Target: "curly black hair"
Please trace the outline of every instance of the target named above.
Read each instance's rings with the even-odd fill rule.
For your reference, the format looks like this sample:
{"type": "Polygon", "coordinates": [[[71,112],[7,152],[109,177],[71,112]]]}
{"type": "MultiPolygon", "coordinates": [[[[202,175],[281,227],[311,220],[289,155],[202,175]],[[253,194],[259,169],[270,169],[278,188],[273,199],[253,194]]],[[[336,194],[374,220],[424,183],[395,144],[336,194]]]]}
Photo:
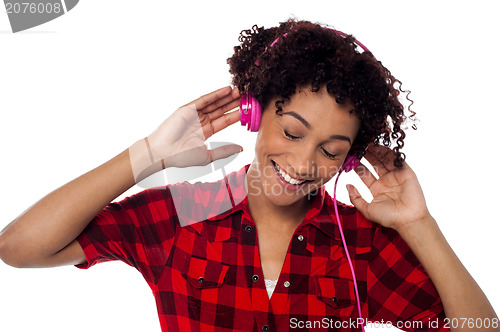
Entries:
{"type": "Polygon", "coordinates": [[[392,149],[395,156],[394,165],[401,168],[406,155],[400,151],[403,147],[406,135],[401,125],[409,118],[414,121],[415,112],[410,109],[412,102],[408,97],[409,91],[401,90],[401,83],[368,51],[358,52],[355,38],[351,35],[342,36],[331,28],[307,21],[301,21],[291,18],[276,27],[266,29],[255,25],[250,29],[241,31],[239,39],[241,45],[235,46],[233,56],[227,60],[232,76],[232,85],[238,87],[240,92],[247,92],[253,95],[264,109],[273,99],[278,98],[275,104],[276,112],[281,111],[281,105],[302,87],[311,86],[314,93],[324,86],[340,105],[349,100],[354,106],[353,111],[360,117],[361,126],[350,152],[355,153],[360,157],[370,143],[387,146],[395,145],[392,149]],[[405,113],[405,108],[398,98],[401,92],[406,94],[406,99],[411,102],[407,109],[411,114],[408,118],[405,113]]]}

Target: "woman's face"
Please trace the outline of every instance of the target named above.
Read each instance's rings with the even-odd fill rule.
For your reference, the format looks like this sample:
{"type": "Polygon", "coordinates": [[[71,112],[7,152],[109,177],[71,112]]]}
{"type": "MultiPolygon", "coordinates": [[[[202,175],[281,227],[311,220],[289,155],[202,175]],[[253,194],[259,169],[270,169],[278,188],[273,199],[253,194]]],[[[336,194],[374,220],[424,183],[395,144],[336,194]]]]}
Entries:
{"type": "Polygon", "coordinates": [[[312,92],[309,87],[301,89],[282,106],[282,112],[276,113],[273,99],[269,105],[263,112],[256,144],[256,152],[255,159],[252,165],[252,173],[247,184],[253,188],[249,189],[249,194],[262,194],[275,205],[283,206],[290,205],[294,203],[327,182],[338,172],[346,157],[357,134],[360,124],[358,117],[348,112],[352,107],[351,103],[338,104],[323,86],[318,92],[312,92]]]}

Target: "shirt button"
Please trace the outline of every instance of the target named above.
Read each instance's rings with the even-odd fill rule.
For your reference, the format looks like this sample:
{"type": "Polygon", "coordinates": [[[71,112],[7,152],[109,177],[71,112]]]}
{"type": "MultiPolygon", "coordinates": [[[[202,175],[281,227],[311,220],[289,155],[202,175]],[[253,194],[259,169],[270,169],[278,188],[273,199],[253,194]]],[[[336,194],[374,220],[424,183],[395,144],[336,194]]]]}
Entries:
{"type": "Polygon", "coordinates": [[[338,298],[337,297],[333,297],[332,300],[335,304],[336,303],[338,302],[338,298]]]}
{"type": "Polygon", "coordinates": [[[257,275],[253,275],[252,278],[253,281],[255,282],[259,280],[259,276],[257,275]]]}
{"type": "Polygon", "coordinates": [[[245,231],[247,232],[251,232],[252,230],[252,226],[248,225],[245,227],[245,231]]]}
{"type": "Polygon", "coordinates": [[[200,284],[204,283],[204,278],[202,277],[201,276],[198,280],[198,281],[200,284]]]}
{"type": "Polygon", "coordinates": [[[299,241],[303,241],[304,240],[304,236],[303,235],[299,235],[298,238],[299,241]]]}
{"type": "Polygon", "coordinates": [[[269,331],[269,326],[268,325],[264,325],[262,328],[263,331],[269,331]]]}
{"type": "Polygon", "coordinates": [[[288,288],[290,286],[290,282],[289,281],[285,281],[284,283],[284,287],[288,288]]]}

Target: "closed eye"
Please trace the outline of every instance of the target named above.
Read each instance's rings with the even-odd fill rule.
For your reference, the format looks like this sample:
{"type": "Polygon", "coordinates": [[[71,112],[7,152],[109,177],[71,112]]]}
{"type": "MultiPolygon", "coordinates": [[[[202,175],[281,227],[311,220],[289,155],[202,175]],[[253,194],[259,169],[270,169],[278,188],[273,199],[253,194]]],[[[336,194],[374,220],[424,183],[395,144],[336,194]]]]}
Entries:
{"type": "MultiPolygon", "coordinates": [[[[301,138],[302,137],[296,136],[295,136],[291,134],[285,130],[284,129],[284,133],[287,138],[291,140],[297,140],[301,138]]],[[[332,154],[327,151],[323,148],[321,148],[326,157],[330,159],[336,159],[337,155],[332,154]]]]}
{"type": "Polygon", "coordinates": [[[284,131],[285,136],[289,138],[290,139],[295,140],[300,139],[300,137],[292,135],[285,130],[284,131]]]}
{"type": "Polygon", "coordinates": [[[336,157],[336,155],[331,154],[324,149],[322,148],[323,151],[326,156],[331,159],[335,159],[336,157]]]}

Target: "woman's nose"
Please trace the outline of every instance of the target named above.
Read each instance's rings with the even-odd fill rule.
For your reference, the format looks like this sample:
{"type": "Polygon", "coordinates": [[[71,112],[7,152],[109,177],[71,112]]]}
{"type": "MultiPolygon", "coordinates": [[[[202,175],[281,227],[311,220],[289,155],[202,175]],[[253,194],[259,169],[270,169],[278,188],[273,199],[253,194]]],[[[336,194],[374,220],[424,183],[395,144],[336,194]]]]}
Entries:
{"type": "Polygon", "coordinates": [[[303,178],[310,178],[315,177],[317,167],[314,150],[310,148],[305,147],[302,149],[298,149],[294,151],[293,155],[293,159],[290,164],[298,177],[303,178]]]}

